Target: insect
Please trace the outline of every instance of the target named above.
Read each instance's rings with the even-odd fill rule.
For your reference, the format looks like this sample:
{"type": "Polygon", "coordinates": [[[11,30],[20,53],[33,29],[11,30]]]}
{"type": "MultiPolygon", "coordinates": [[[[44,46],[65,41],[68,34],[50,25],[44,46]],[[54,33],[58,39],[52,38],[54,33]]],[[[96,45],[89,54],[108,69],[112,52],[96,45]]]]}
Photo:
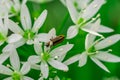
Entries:
{"type": "Polygon", "coordinates": [[[51,46],[49,47],[56,45],[60,43],[64,40],[64,35],[58,35],[60,36],[56,36],[55,38],[49,39],[51,40],[47,43],[46,44],[47,47],[51,46]]]}

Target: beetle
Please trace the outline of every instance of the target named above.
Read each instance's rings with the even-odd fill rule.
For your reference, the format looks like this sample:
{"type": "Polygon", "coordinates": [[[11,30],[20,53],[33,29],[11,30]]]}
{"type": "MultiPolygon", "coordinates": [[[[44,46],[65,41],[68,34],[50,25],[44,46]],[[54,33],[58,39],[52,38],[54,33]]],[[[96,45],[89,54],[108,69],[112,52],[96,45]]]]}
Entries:
{"type": "Polygon", "coordinates": [[[62,42],[64,39],[65,38],[64,35],[60,35],[58,36],[54,37],[56,38],[49,39],[51,40],[47,43],[46,44],[47,48],[48,47],[54,46],[62,42]]]}

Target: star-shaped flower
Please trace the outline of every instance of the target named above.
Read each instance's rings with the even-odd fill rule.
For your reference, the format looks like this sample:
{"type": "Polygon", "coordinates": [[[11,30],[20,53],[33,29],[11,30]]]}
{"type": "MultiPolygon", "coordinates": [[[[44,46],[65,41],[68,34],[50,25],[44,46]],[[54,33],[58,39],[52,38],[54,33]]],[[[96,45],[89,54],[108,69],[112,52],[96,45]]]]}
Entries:
{"type": "Polygon", "coordinates": [[[68,65],[73,63],[77,61],[79,61],[79,67],[81,67],[85,65],[87,61],[87,57],[90,57],[91,60],[104,70],[108,72],[110,71],[105,67],[103,63],[100,62],[102,61],[107,62],[111,62],[115,63],[116,62],[120,62],[120,57],[114,55],[109,53],[111,51],[105,51],[101,49],[104,49],[114,44],[120,40],[120,34],[113,35],[107,38],[103,39],[104,40],[99,39],[95,41],[96,36],[91,34],[88,34],[86,37],[85,45],[85,49],[86,49],[82,54],[78,54],[74,56],[66,61],[64,63],[68,65]]]}
{"type": "MultiPolygon", "coordinates": [[[[97,21],[98,16],[99,18],[99,14],[95,17],[97,18],[92,18],[98,11],[100,8],[105,2],[105,0],[94,0],[91,2],[88,0],[84,0],[86,1],[80,0],[81,1],[77,0],[76,1],[70,0],[66,0],[67,7],[70,14],[72,20],[75,25],[70,26],[67,32],[67,39],[70,39],[74,37],[78,34],[79,30],[80,29],[86,32],[99,36],[104,37],[97,32],[91,30],[90,28],[91,26],[92,28],[91,23],[93,24],[93,22],[95,26],[98,26],[102,27],[102,24],[101,26],[99,21],[97,21]],[[83,4],[83,8],[82,6],[83,4]],[[96,24],[97,22],[97,25],[96,24]]],[[[108,29],[107,27],[106,30],[108,29]]]]}
{"type": "Polygon", "coordinates": [[[37,55],[30,56],[28,59],[27,63],[30,65],[32,65],[33,68],[33,65],[35,70],[35,66],[37,67],[36,70],[37,68],[41,70],[42,76],[45,78],[47,78],[49,74],[49,65],[50,65],[55,68],[59,70],[68,71],[68,67],[64,64],[61,62],[64,58],[66,54],[73,46],[73,44],[69,44],[63,45],[59,47],[54,49],[51,51],[47,49],[46,48],[44,45],[44,51],[42,48],[42,43],[40,43],[37,41],[35,41],[34,48],[37,55]],[[37,66],[35,65],[39,65],[40,66],[37,66]],[[38,64],[35,63],[40,63],[38,64]]]}
{"type": "Polygon", "coordinates": [[[19,46],[23,45],[25,43],[29,44],[33,44],[34,40],[34,39],[39,38],[40,38],[44,37],[44,33],[42,34],[38,34],[38,30],[40,29],[44,22],[46,18],[47,14],[47,10],[44,10],[38,18],[34,23],[33,28],[32,26],[29,12],[27,6],[24,4],[22,4],[21,9],[21,18],[22,28],[24,29],[19,28],[21,27],[19,26],[14,22],[11,20],[9,20],[9,29],[16,34],[13,34],[9,37],[8,42],[11,43],[15,43],[15,46],[17,44],[19,46]]]}
{"type": "MultiPolygon", "coordinates": [[[[8,13],[8,17],[11,17],[17,15],[20,11],[21,5],[20,0],[0,0],[0,10],[1,14],[0,12],[0,17],[4,17],[4,14],[7,13],[8,13]]],[[[27,0],[24,0],[23,3],[26,3],[27,0]]]]}
{"type": "MultiPolygon", "coordinates": [[[[80,28],[83,30],[92,34],[103,37],[101,34],[98,33],[109,33],[115,31],[110,28],[100,24],[101,22],[101,20],[99,19],[95,20],[97,21],[87,23],[84,27],[80,28]]],[[[74,37],[78,34],[79,30],[80,29],[76,28],[76,25],[74,25],[70,27],[67,32],[67,39],[70,39],[74,37]]]]}
{"type": "MultiPolygon", "coordinates": [[[[10,56],[10,62],[12,66],[8,65],[10,66],[5,66],[0,64],[0,73],[6,75],[10,76],[10,77],[3,79],[6,80],[34,80],[32,78],[25,76],[30,70],[30,68],[28,68],[28,67],[25,63],[21,68],[20,70],[20,62],[18,54],[15,48],[14,47],[14,50],[12,46],[11,54],[7,54],[10,56]]],[[[3,55],[5,54],[4,52],[3,55]]]]}

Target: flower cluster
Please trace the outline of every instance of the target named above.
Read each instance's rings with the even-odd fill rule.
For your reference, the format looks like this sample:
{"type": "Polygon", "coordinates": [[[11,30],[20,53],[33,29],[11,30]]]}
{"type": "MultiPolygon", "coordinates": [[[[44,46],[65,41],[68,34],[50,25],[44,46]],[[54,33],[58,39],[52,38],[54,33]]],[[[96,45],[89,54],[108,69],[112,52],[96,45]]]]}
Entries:
{"type": "MultiPolygon", "coordinates": [[[[107,68],[101,61],[108,62],[120,62],[120,57],[117,56],[110,53],[112,49],[106,50],[105,49],[112,45],[116,43],[120,40],[120,34],[115,34],[106,38],[101,34],[99,33],[109,33],[114,31],[114,30],[108,27],[101,24],[100,14],[97,14],[98,11],[105,2],[105,0],[92,0],[94,1],[88,0],[60,0],[65,6],[67,8],[74,25],[71,25],[68,29],[66,39],[71,39],[75,37],[79,32],[81,30],[82,30],[88,33],[86,36],[85,45],[85,50],[81,53],[71,57],[68,60],[64,61],[65,58],[68,52],[73,48],[74,44],[75,43],[71,44],[68,42],[60,46],[58,46],[54,48],[54,45],[59,43],[63,41],[64,36],[56,35],[56,31],[54,27],[47,33],[41,32],[39,31],[45,22],[48,12],[47,10],[43,10],[39,17],[35,20],[33,26],[31,19],[29,10],[26,4],[27,0],[23,0],[22,2],[18,0],[1,0],[0,3],[0,46],[5,45],[5,47],[1,50],[0,59],[0,74],[6,75],[9,76],[4,79],[5,80],[34,80],[32,77],[27,75],[32,69],[35,70],[39,71],[40,75],[38,75],[38,80],[47,80],[45,79],[54,80],[60,80],[60,79],[57,74],[57,72],[54,72],[55,76],[51,78],[50,73],[51,75],[50,70],[53,69],[53,71],[59,71],[57,70],[65,71],[65,72],[69,70],[68,65],[77,62],[75,61],[79,61],[79,65],[77,66],[81,67],[84,66],[87,62],[88,57],[101,68],[107,72],[110,72],[107,68]],[[27,59],[26,60],[28,61],[22,61],[22,59],[19,54],[17,50],[20,47],[26,45],[30,46],[33,45],[33,47],[35,54],[33,55],[29,55],[27,59]],[[19,24],[10,18],[14,16],[19,16],[20,20],[19,24]]],[[[32,1],[42,3],[53,1],[54,0],[28,0],[28,1],[32,1]]],[[[26,54],[30,54],[27,51],[26,54]]]]}

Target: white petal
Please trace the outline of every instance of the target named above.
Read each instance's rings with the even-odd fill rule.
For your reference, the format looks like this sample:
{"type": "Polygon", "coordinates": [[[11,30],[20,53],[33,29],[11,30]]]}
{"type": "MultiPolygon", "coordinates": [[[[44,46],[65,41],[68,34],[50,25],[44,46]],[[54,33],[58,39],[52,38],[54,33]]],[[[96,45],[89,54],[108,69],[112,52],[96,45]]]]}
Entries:
{"type": "Polygon", "coordinates": [[[13,80],[12,77],[7,77],[9,78],[2,79],[5,80],[13,80]]]}
{"type": "Polygon", "coordinates": [[[38,32],[38,31],[42,26],[46,19],[47,15],[47,10],[44,10],[35,22],[32,29],[33,32],[38,32]]]}
{"type": "Polygon", "coordinates": [[[50,37],[50,39],[56,37],[56,32],[55,28],[52,28],[49,32],[48,34],[50,35],[47,37],[50,37]]]}
{"type": "Polygon", "coordinates": [[[64,64],[69,65],[74,63],[80,59],[80,54],[79,54],[77,55],[76,55],[70,58],[64,62],[64,64]]]}
{"type": "Polygon", "coordinates": [[[24,34],[23,30],[19,27],[21,26],[16,25],[18,24],[9,19],[9,26],[8,26],[11,31],[17,34],[22,34],[20,35],[24,34]]]}
{"type": "Polygon", "coordinates": [[[8,25],[9,27],[8,22],[8,16],[6,15],[4,19],[4,27],[3,25],[2,32],[3,32],[6,37],[8,33],[8,25]]]}
{"type": "Polygon", "coordinates": [[[105,67],[103,63],[102,63],[97,59],[93,57],[90,57],[93,62],[94,62],[101,68],[107,72],[109,72],[109,73],[111,72],[107,69],[106,65],[105,67]]]}
{"type": "Polygon", "coordinates": [[[41,60],[39,56],[33,55],[28,58],[28,62],[31,64],[35,64],[40,62],[41,60]]]}
{"type": "Polygon", "coordinates": [[[16,50],[12,50],[12,54],[10,56],[10,62],[12,66],[15,70],[19,71],[20,67],[20,62],[18,54],[16,50]]]}
{"type": "Polygon", "coordinates": [[[48,34],[44,33],[41,33],[37,35],[36,38],[38,41],[43,42],[48,42],[50,40],[50,36],[48,34]]]}
{"type": "Polygon", "coordinates": [[[91,30],[102,33],[106,33],[113,32],[113,29],[106,27],[102,25],[101,24],[101,20],[99,19],[97,20],[93,23],[88,24],[88,26],[89,26],[91,30]]]}
{"type": "Polygon", "coordinates": [[[84,66],[87,62],[87,56],[86,52],[82,53],[80,56],[79,63],[79,67],[80,67],[84,66]]]}
{"type": "Polygon", "coordinates": [[[15,8],[18,12],[20,9],[20,5],[21,7],[20,2],[19,0],[13,0],[15,5],[15,8]]]}
{"type": "Polygon", "coordinates": [[[78,33],[78,28],[75,26],[70,26],[67,32],[67,39],[70,39],[75,37],[78,33]]]}
{"type": "Polygon", "coordinates": [[[50,53],[51,56],[54,57],[58,56],[58,57],[63,55],[67,53],[71,48],[72,50],[73,44],[65,44],[67,45],[63,45],[52,50],[50,53]]]}
{"type": "Polygon", "coordinates": [[[86,50],[91,47],[94,42],[94,41],[96,37],[96,36],[91,34],[87,34],[85,41],[85,48],[86,50]]]}
{"type": "Polygon", "coordinates": [[[9,53],[4,53],[0,54],[0,64],[1,64],[6,60],[7,60],[10,55],[9,53]]]}
{"type": "Polygon", "coordinates": [[[31,21],[29,12],[27,6],[24,4],[22,4],[21,9],[21,13],[20,18],[21,16],[21,22],[24,29],[24,30],[28,30],[31,29],[31,21]]]}
{"type": "Polygon", "coordinates": [[[53,67],[60,70],[67,71],[68,71],[68,67],[64,64],[60,62],[59,62],[56,60],[51,59],[47,61],[49,62],[48,63],[53,67]]]}
{"type": "Polygon", "coordinates": [[[77,4],[78,2],[78,7],[83,10],[84,9],[87,7],[90,1],[91,0],[76,0],[77,4]]]}
{"type": "Polygon", "coordinates": [[[15,47],[13,44],[9,44],[3,48],[2,52],[4,53],[8,52],[9,53],[16,48],[15,47]]]}
{"type": "Polygon", "coordinates": [[[30,39],[31,40],[27,40],[26,42],[29,46],[30,45],[34,44],[34,41],[30,39]]]}
{"type": "Polygon", "coordinates": [[[94,22],[91,21],[87,23],[84,27],[91,30],[92,31],[98,32],[97,31],[99,30],[101,21],[99,17],[95,22],[93,21],[94,22]]]}
{"type": "Polygon", "coordinates": [[[56,56],[58,61],[62,62],[67,54],[64,54],[58,57],[59,56],[56,56]]]}
{"type": "Polygon", "coordinates": [[[22,4],[26,4],[27,0],[23,0],[22,3],[22,4]]]}
{"type": "Polygon", "coordinates": [[[11,70],[7,67],[3,65],[0,65],[0,73],[3,74],[8,75],[12,75],[13,71],[12,73],[12,70],[11,70]]]}
{"type": "Polygon", "coordinates": [[[26,40],[23,38],[21,39],[17,42],[13,43],[15,47],[16,48],[17,48],[25,44],[26,40]]]}
{"type": "Polygon", "coordinates": [[[92,34],[97,36],[104,37],[102,35],[92,30],[88,29],[84,27],[80,29],[82,29],[82,30],[92,34]]]}
{"type": "Polygon", "coordinates": [[[120,57],[114,55],[107,52],[99,51],[100,52],[96,54],[95,57],[100,60],[107,62],[120,62],[120,57]]]}
{"type": "Polygon", "coordinates": [[[6,16],[2,21],[2,18],[0,18],[0,33],[1,33],[6,36],[7,36],[8,32],[8,18],[6,16]]]}
{"type": "Polygon", "coordinates": [[[49,74],[49,68],[46,62],[41,62],[40,69],[42,74],[44,78],[47,78],[49,74]]]}
{"type": "Polygon", "coordinates": [[[76,24],[78,17],[79,16],[77,11],[72,1],[73,0],[66,0],[67,7],[71,17],[72,21],[76,24]]]}
{"type": "Polygon", "coordinates": [[[107,33],[115,31],[114,30],[106,26],[102,25],[100,25],[99,29],[96,31],[102,33],[107,33]]]}
{"type": "Polygon", "coordinates": [[[85,9],[82,15],[82,19],[83,18],[86,20],[88,20],[96,14],[100,8],[105,2],[105,0],[95,0],[91,2],[89,6],[85,9]]]}
{"type": "Polygon", "coordinates": [[[9,42],[7,43],[13,43],[18,41],[23,38],[21,35],[17,34],[13,34],[9,36],[7,41],[9,42]]]}
{"type": "Polygon", "coordinates": [[[37,80],[45,80],[43,79],[45,78],[41,77],[37,80]]]}
{"type": "Polygon", "coordinates": [[[114,44],[120,40],[120,34],[116,34],[111,36],[107,38],[106,38],[103,40],[99,42],[95,45],[95,49],[98,50],[106,48],[114,44]]]}
{"type": "Polygon", "coordinates": [[[32,63],[31,68],[36,70],[40,70],[40,65],[34,64],[33,65],[32,63]]]}
{"type": "Polygon", "coordinates": [[[26,76],[23,76],[23,80],[35,80],[31,78],[26,76]]]}
{"type": "Polygon", "coordinates": [[[22,67],[20,71],[23,75],[27,74],[30,70],[31,68],[29,63],[27,62],[25,62],[22,67]]]}
{"type": "Polygon", "coordinates": [[[36,40],[35,39],[34,46],[35,52],[39,55],[43,52],[42,49],[42,43],[40,43],[36,40]]]}

